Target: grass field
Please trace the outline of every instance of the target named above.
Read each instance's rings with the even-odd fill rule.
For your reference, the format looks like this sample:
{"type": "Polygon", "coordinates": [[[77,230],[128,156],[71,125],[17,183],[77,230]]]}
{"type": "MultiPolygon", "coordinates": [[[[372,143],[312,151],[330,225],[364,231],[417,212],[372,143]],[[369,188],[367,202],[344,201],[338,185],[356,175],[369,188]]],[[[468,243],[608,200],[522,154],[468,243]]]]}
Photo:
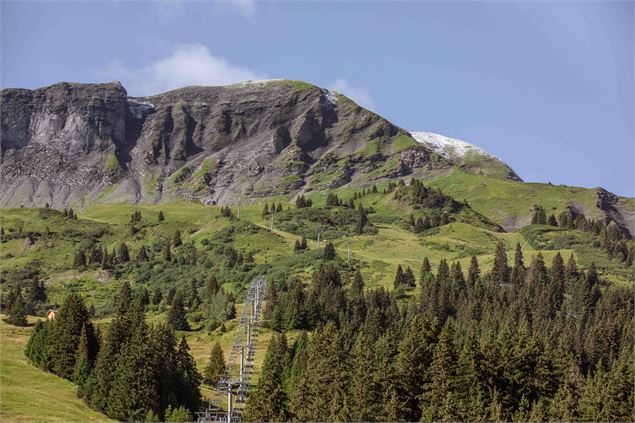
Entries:
{"type": "MultiPolygon", "coordinates": [[[[32,422],[36,421],[59,422],[79,422],[112,421],[105,416],[91,409],[81,400],[76,395],[76,386],[70,382],[36,368],[28,363],[23,353],[32,327],[21,328],[8,325],[2,320],[0,324],[0,421],[7,422],[32,422]]],[[[32,324],[34,319],[29,319],[32,324]]]]}

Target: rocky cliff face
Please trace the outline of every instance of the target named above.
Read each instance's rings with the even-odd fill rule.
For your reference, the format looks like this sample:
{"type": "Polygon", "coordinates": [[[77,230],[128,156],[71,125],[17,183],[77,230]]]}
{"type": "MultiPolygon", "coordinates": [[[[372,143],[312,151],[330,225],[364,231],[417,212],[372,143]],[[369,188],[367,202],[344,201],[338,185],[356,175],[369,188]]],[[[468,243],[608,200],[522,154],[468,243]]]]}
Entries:
{"type": "Polygon", "coordinates": [[[299,81],[267,81],[245,83],[222,87],[189,87],[146,98],[130,98],[121,84],[79,84],[61,83],[35,90],[7,89],[0,91],[2,151],[0,206],[84,205],[96,202],[158,202],[179,197],[193,197],[205,203],[229,204],[265,196],[312,191],[349,184],[367,186],[381,179],[409,175],[427,176],[451,167],[450,161],[414,140],[408,133],[339,94],[299,81]]]}

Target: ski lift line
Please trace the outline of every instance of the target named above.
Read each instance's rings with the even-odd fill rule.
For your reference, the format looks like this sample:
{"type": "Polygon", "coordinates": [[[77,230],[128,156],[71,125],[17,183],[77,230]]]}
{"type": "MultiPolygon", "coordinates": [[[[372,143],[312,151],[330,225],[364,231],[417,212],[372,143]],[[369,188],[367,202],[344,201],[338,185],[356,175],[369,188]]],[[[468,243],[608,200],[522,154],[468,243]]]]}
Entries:
{"type": "Polygon", "coordinates": [[[259,331],[259,322],[260,313],[266,280],[263,276],[259,276],[253,279],[248,290],[236,331],[236,335],[228,359],[225,370],[217,386],[217,390],[220,394],[227,393],[234,388],[232,386],[238,384],[238,396],[236,400],[237,403],[243,403],[249,386],[249,380],[251,375],[245,372],[245,368],[253,368],[253,362],[255,355],[256,338],[259,331]],[[237,363],[237,359],[240,355],[241,350],[243,351],[241,360],[237,363]],[[239,377],[235,377],[237,371],[239,377]],[[241,384],[241,374],[243,382],[241,384]]]}

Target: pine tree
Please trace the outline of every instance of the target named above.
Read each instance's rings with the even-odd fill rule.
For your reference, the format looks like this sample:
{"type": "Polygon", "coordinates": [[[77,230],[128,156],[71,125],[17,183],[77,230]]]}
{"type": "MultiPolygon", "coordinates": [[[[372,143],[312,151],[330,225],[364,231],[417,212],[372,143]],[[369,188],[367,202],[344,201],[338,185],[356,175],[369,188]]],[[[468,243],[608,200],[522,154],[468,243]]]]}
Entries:
{"type": "Polygon", "coordinates": [[[160,367],[155,365],[154,360],[148,358],[155,356],[148,334],[147,326],[142,324],[135,329],[131,339],[116,356],[112,371],[112,387],[109,392],[105,410],[109,416],[122,421],[139,421],[145,418],[149,410],[159,410],[159,390],[156,382],[159,378],[160,367]]]}
{"type": "MultiPolygon", "coordinates": [[[[130,285],[126,281],[115,298],[115,309],[116,313],[100,346],[93,370],[85,388],[85,398],[91,407],[102,412],[108,412],[107,407],[111,398],[111,390],[114,386],[116,374],[114,370],[123,351],[130,342],[136,330],[140,329],[145,325],[143,311],[131,302],[132,296],[130,285]]],[[[157,367],[161,364],[169,361],[165,353],[160,361],[150,360],[151,365],[157,367]]],[[[149,355],[146,360],[154,356],[149,355]]]]}
{"type": "Polygon", "coordinates": [[[46,289],[44,283],[38,280],[38,277],[32,279],[30,284],[29,291],[29,303],[33,304],[46,302],[47,298],[46,289]]]}
{"type": "Polygon", "coordinates": [[[165,218],[163,211],[159,211],[158,218],[158,222],[162,222],[166,219],[165,218]]]}
{"type": "Polygon", "coordinates": [[[358,235],[362,234],[364,228],[368,222],[368,219],[365,211],[361,203],[361,201],[358,206],[358,219],[356,232],[358,235]]]}
{"type": "Polygon", "coordinates": [[[128,248],[125,242],[121,241],[119,248],[119,260],[124,263],[128,262],[130,259],[128,248]]]}
{"type": "Polygon", "coordinates": [[[146,422],[153,422],[153,423],[157,422],[161,422],[161,420],[159,416],[153,411],[155,410],[149,409],[144,420],[146,422]]]}
{"type": "Polygon", "coordinates": [[[491,281],[496,284],[499,285],[509,282],[509,268],[507,264],[507,256],[505,251],[505,247],[502,241],[499,241],[497,245],[496,250],[494,261],[491,273],[491,281]]]}
{"type": "Polygon", "coordinates": [[[426,222],[424,218],[418,217],[414,222],[414,229],[415,233],[421,233],[425,231],[425,230],[429,228],[429,223],[426,227],[426,222]]]}
{"type": "Polygon", "coordinates": [[[376,421],[381,412],[382,402],[382,387],[375,378],[375,369],[376,363],[373,343],[369,336],[362,331],[357,337],[351,353],[351,369],[350,392],[348,397],[351,404],[351,421],[376,421]]]}
{"type": "Polygon", "coordinates": [[[211,385],[216,385],[220,379],[225,370],[225,362],[222,350],[219,342],[216,342],[212,347],[209,360],[204,372],[203,376],[205,382],[211,385]]]}
{"type": "Polygon", "coordinates": [[[287,356],[287,347],[285,335],[281,334],[273,337],[269,343],[266,355],[263,363],[262,370],[259,380],[251,394],[244,413],[248,416],[249,421],[281,422],[288,421],[288,401],[283,382],[283,372],[285,371],[287,356]]]}
{"type": "Polygon", "coordinates": [[[512,269],[511,276],[511,283],[517,286],[522,286],[524,283],[526,275],[526,269],[524,265],[522,249],[519,242],[517,243],[515,248],[514,265],[512,269]]]}
{"type": "Polygon", "coordinates": [[[167,242],[166,243],[163,252],[163,258],[165,262],[171,262],[172,260],[172,256],[171,245],[169,241],[167,242]]]}
{"type": "Polygon", "coordinates": [[[468,272],[467,284],[468,283],[471,287],[475,286],[480,279],[480,271],[477,257],[474,255],[472,255],[470,265],[468,272]]]}
{"type": "Polygon", "coordinates": [[[201,401],[201,396],[199,388],[201,380],[201,376],[198,371],[193,358],[190,353],[189,346],[184,335],[182,336],[176,352],[175,361],[176,385],[173,389],[176,393],[177,398],[180,405],[193,412],[197,409],[201,401]]]}
{"type": "Polygon", "coordinates": [[[186,331],[190,329],[189,324],[187,320],[184,307],[181,299],[179,295],[176,295],[172,304],[172,306],[168,314],[168,324],[175,330],[186,331]]]}
{"type": "Polygon", "coordinates": [[[431,266],[427,256],[425,256],[422,262],[421,271],[422,276],[425,273],[431,272],[431,266]]]}
{"type": "Polygon", "coordinates": [[[436,279],[440,284],[446,284],[450,282],[450,270],[446,259],[441,259],[438,267],[436,279]]]}
{"type": "Polygon", "coordinates": [[[205,300],[209,302],[218,292],[220,288],[220,286],[215,274],[211,274],[208,280],[205,290],[205,300]]]}
{"type": "Polygon", "coordinates": [[[174,246],[175,247],[181,246],[182,244],[181,234],[179,230],[177,229],[174,234],[172,243],[174,246]]]}
{"type": "Polygon", "coordinates": [[[26,346],[25,354],[29,361],[36,366],[44,370],[50,370],[49,355],[49,344],[50,340],[52,323],[47,321],[38,320],[35,325],[26,346]]]}
{"type": "Polygon", "coordinates": [[[401,399],[403,409],[398,421],[417,421],[422,417],[418,399],[422,392],[428,368],[432,360],[433,351],[436,340],[433,328],[429,321],[420,316],[415,316],[409,323],[405,331],[403,339],[399,344],[398,353],[395,364],[395,376],[399,398],[401,399]]]}
{"type": "Polygon", "coordinates": [[[324,250],[323,259],[326,260],[333,260],[337,257],[336,254],[334,246],[331,242],[328,242],[325,247],[324,250]]]}
{"type": "Polygon", "coordinates": [[[541,253],[538,253],[538,255],[533,257],[529,268],[527,272],[527,281],[529,285],[534,287],[539,286],[545,285],[548,281],[548,273],[544,263],[544,259],[541,253]]]}
{"type": "Polygon", "coordinates": [[[323,328],[317,329],[310,341],[307,351],[306,367],[302,374],[292,395],[291,404],[291,410],[296,419],[302,421],[332,421],[351,420],[347,418],[346,395],[348,381],[346,369],[346,353],[342,346],[342,340],[333,322],[329,321],[323,328]]]}
{"type": "Polygon", "coordinates": [[[130,309],[132,300],[132,290],[128,281],[124,281],[119,291],[115,296],[114,301],[114,306],[116,311],[118,315],[123,315],[127,313],[130,309]]]}
{"type": "Polygon", "coordinates": [[[178,423],[189,422],[193,420],[191,412],[187,408],[183,407],[169,407],[165,414],[165,422],[171,422],[178,423]]]}
{"type": "Polygon", "coordinates": [[[150,304],[150,295],[146,287],[144,286],[137,290],[135,297],[135,301],[140,305],[145,307],[146,306],[150,304]]]}
{"type": "Polygon", "coordinates": [[[96,344],[92,325],[89,320],[89,315],[83,300],[78,294],[72,293],[66,299],[58,311],[52,330],[51,340],[49,344],[50,354],[51,371],[55,374],[67,379],[71,379],[75,370],[76,360],[76,352],[80,345],[81,334],[84,327],[87,333],[89,346],[96,344]]]}
{"type": "Polygon", "coordinates": [[[6,322],[12,325],[17,326],[27,326],[26,313],[27,304],[25,303],[20,286],[16,285],[13,296],[13,300],[8,309],[8,316],[6,322]]]}
{"type": "Polygon", "coordinates": [[[452,264],[451,274],[452,282],[457,291],[457,292],[461,292],[465,287],[465,278],[461,268],[460,262],[457,261],[452,264]]]}
{"type": "Polygon", "coordinates": [[[416,284],[416,278],[410,266],[408,266],[405,271],[403,275],[403,282],[406,286],[415,288],[416,284]]]}
{"type": "Polygon", "coordinates": [[[154,292],[152,296],[151,301],[153,305],[158,305],[161,303],[163,296],[162,292],[159,287],[155,288],[154,292]]]}
{"type": "Polygon", "coordinates": [[[421,287],[432,282],[434,278],[434,277],[428,257],[424,257],[420,271],[420,283],[421,287]]]}
{"type": "Polygon", "coordinates": [[[138,253],[137,257],[137,261],[141,262],[144,261],[148,261],[149,259],[145,246],[142,245],[138,253]]]}
{"type": "Polygon", "coordinates": [[[442,330],[439,337],[439,341],[434,349],[433,357],[428,374],[428,380],[420,397],[422,413],[421,417],[422,421],[435,421],[439,420],[448,421],[454,421],[459,420],[456,401],[452,401],[453,397],[457,395],[456,391],[459,387],[457,384],[457,371],[456,367],[457,359],[457,354],[454,345],[454,338],[455,334],[452,322],[448,320],[442,330]]]}
{"type": "Polygon", "coordinates": [[[364,281],[361,273],[359,269],[357,269],[353,277],[353,279],[351,285],[351,291],[353,295],[359,295],[363,294],[364,290],[364,281]]]}
{"type": "Polygon", "coordinates": [[[457,384],[459,395],[457,402],[460,417],[455,420],[472,421],[483,421],[488,419],[489,413],[485,400],[488,395],[486,392],[490,389],[487,385],[489,376],[485,364],[485,360],[479,346],[478,340],[474,336],[470,336],[465,340],[457,361],[457,384]]]}
{"type": "Polygon", "coordinates": [[[395,275],[394,282],[394,287],[397,288],[405,283],[405,276],[401,265],[398,265],[397,268],[395,275]]]}
{"type": "Polygon", "coordinates": [[[568,284],[574,283],[578,279],[579,275],[576,262],[575,261],[573,254],[571,254],[567,263],[565,270],[565,278],[568,284]]]}
{"type": "Polygon", "coordinates": [[[303,234],[300,244],[300,249],[303,250],[307,250],[308,248],[307,240],[305,236],[303,234]]]}
{"type": "Polygon", "coordinates": [[[75,355],[75,365],[72,379],[78,386],[77,396],[81,398],[85,396],[85,386],[89,378],[92,366],[90,355],[90,341],[88,336],[87,325],[83,323],[81,331],[78,348],[75,355]]]}

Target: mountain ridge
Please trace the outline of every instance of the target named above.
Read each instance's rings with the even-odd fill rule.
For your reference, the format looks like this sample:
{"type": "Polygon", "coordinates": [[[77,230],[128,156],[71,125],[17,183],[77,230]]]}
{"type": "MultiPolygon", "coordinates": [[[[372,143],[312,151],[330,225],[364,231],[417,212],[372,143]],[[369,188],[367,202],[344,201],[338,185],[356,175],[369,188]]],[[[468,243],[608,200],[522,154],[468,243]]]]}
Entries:
{"type": "Polygon", "coordinates": [[[219,87],[187,87],[148,97],[129,97],[121,83],[83,84],[61,83],[35,90],[2,89],[2,180],[9,189],[3,189],[1,200],[3,206],[86,203],[97,201],[105,189],[113,190],[105,199],[114,201],[153,202],[193,195],[205,203],[231,203],[239,197],[253,198],[340,186],[363,179],[370,181],[420,173],[421,167],[429,170],[449,168],[450,162],[412,141],[409,133],[339,94],[299,81],[276,80],[219,87]],[[247,181],[239,181],[241,175],[247,175],[247,181]]]}
{"type": "Polygon", "coordinates": [[[416,141],[427,146],[444,157],[450,160],[458,167],[473,173],[479,173],[519,181],[523,181],[513,169],[505,162],[482,148],[468,142],[449,137],[439,134],[428,132],[415,131],[410,133],[416,141]],[[487,166],[482,165],[487,162],[487,166]]]}
{"type": "MultiPolygon", "coordinates": [[[[4,207],[84,207],[91,204],[124,202],[152,204],[181,199],[193,199],[206,204],[234,204],[278,196],[290,197],[344,187],[365,188],[398,178],[433,180],[458,169],[474,174],[521,183],[521,179],[508,165],[476,146],[436,134],[411,132],[358,105],[344,95],[302,81],[284,80],[266,80],[214,87],[186,87],[151,96],[131,98],[121,83],[87,84],[62,82],[38,89],[4,89],[0,91],[2,150],[0,205],[4,207]]],[[[619,209],[620,197],[606,194],[594,204],[604,216],[627,224],[632,214],[628,207],[619,209]]],[[[525,221],[532,205],[527,203],[524,217],[518,221],[525,221]]]]}

